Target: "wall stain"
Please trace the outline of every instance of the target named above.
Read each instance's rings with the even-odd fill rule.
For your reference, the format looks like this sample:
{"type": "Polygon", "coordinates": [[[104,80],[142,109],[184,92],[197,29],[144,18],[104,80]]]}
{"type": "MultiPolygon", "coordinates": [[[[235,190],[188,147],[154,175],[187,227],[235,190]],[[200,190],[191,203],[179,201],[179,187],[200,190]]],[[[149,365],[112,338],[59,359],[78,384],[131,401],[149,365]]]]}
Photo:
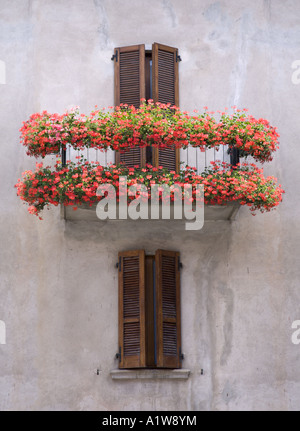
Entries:
{"type": "Polygon", "coordinates": [[[233,332],[232,319],[234,307],[234,295],[232,289],[224,286],[218,288],[219,292],[223,295],[225,305],[224,322],[223,327],[224,343],[223,347],[220,361],[220,365],[226,365],[228,357],[229,357],[231,352],[232,346],[233,332]]]}
{"type": "Polygon", "coordinates": [[[163,0],[163,8],[166,12],[167,16],[171,19],[171,23],[173,28],[177,27],[178,21],[177,16],[174,10],[174,8],[170,0],[163,0]]]}
{"type": "Polygon", "coordinates": [[[98,28],[97,26],[97,30],[99,38],[100,48],[103,49],[108,47],[109,37],[109,25],[107,16],[105,8],[102,0],[93,0],[100,22],[98,28]]]}
{"type": "Polygon", "coordinates": [[[232,401],[236,399],[236,394],[232,386],[228,380],[227,380],[224,386],[224,388],[222,392],[222,398],[226,405],[228,405],[230,401],[232,401]]]}

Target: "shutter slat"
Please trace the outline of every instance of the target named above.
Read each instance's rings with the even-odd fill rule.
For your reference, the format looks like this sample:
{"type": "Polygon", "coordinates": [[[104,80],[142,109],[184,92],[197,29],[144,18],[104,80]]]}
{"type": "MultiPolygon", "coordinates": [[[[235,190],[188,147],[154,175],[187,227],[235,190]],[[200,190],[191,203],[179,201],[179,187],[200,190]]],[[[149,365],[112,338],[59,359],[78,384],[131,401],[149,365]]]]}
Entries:
{"type": "Polygon", "coordinates": [[[140,326],[139,322],[135,322],[137,323],[125,323],[124,326],[124,357],[133,356],[138,356],[140,353],[140,326]]]}
{"type": "Polygon", "coordinates": [[[120,156],[120,163],[124,163],[127,167],[133,167],[137,165],[141,166],[140,165],[141,157],[141,151],[142,149],[138,147],[136,147],[120,153],[119,158],[120,156]]]}
{"type": "MultiPolygon", "coordinates": [[[[178,50],[175,48],[155,43],[154,42],[152,51],[153,69],[153,98],[154,102],[169,103],[178,106],[179,102],[178,67],[178,62],[176,62],[176,57],[178,50]]],[[[154,157],[156,166],[161,166],[169,170],[176,171],[178,174],[180,167],[180,151],[174,145],[173,148],[160,149],[156,148],[154,151],[154,157]]]]}
{"type": "MultiPolygon", "coordinates": [[[[175,261],[174,257],[162,255],[162,263],[161,261],[162,269],[162,303],[163,317],[176,317],[176,272],[175,261]]],[[[176,330],[176,324],[175,327],[176,330]]]]}
{"type": "Polygon", "coordinates": [[[172,147],[174,148],[167,148],[161,149],[161,147],[158,151],[158,158],[159,166],[162,166],[170,171],[176,171],[176,150],[174,146],[172,147]]]}
{"type": "Polygon", "coordinates": [[[167,52],[159,48],[158,51],[158,101],[163,101],[163,102],[167,101],[168,103],[175,104],[175,69],[174,71],[176,61],[175,60],[175,52],[167,52]]]}
{"type": "Polygon", "coordinates": [[[181,345],[180,305],[180,278],[178,265],[179,257],[179,253],[165,250],[158,250],[155,255],[156,269],[157,325],[157,367],[180,368],[181,362],[179,354],[181,345]]]}
{"type": "MultiPolygon", "coordinates": [[[[126,104],[138,108],[140,105],[140,100],[145,97],[145,45],[134,45],[136,46],[122,47],[117,49],[119,53],[119,60],[115,62],[115,106],[122,104],[126,104]]],[[[126,167],[142,166],[145,155],[144,154],[144,149],[136,148],[131,148],[124,152],[116,152],[115,162],[116,164],[123,163],[126,167]]]]}
{"type": "Polygon", "coordinates": [[[177,332],[176,323],[163,322],[163,337],[164,341],[163,348],[163,354],[166,356],[176,356],[177,354],[177,332]]]}
{"type": "Polygon", "coordinates": [[[145,366],[145,269],[145,257],[143,249],[135,251],[119,252],[119,259],[121,266],[119,269],[119,344],[121,348],[121,355],[120,368],[136,368],[145,366]]]}

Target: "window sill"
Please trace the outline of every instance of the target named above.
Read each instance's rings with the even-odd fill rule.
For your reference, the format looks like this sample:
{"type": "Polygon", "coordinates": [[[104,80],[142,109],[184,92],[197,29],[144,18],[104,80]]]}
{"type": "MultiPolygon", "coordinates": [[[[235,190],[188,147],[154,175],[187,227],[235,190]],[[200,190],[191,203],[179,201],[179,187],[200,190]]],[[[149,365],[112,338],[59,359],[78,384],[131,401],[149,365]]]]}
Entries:
{"type": "Polygon", "coordinates": [[[156,379],[187,380],[190,375],[190,370],[186,369],[178,369],[174,370],[168,369],[143,369],[139,370],[137,369],[127,370],[123,370],[115,369],[110,372],[111,378],[114,380],[119,380],[132,379],[130,380],[139,379],[156,379]]]}

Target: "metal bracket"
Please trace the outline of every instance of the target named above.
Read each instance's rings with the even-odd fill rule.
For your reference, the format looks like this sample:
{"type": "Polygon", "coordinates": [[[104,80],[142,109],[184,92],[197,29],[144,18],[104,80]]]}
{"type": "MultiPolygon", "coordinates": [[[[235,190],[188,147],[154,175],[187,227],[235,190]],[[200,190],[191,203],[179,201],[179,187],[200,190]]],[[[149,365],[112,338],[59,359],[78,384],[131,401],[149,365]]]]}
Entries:
{"type": "Polygon", "coordinates": [[[116,353],[115,358],[119,360],[120,363],[121,361],[121,347],[119,347],[119,351],[120,352],[116,353]]]}
{"type": "Polygon", "coordinates": [[[179,350],[179,356],[180,360],[184,360],[184,355],[181,350],[181,347],[179,350]]]}
{"type": "Polygon", "coordinates": [[[178,268],[179,272],[181,268],[182,270],[183,265],[181,261],[180,263],[180,257],[178,257],[178,268]]]}
{"type": "Polygon", "coordinates": [[[116,51],[116,53],[112,55],[111,59],[113,62],[115,58],[116,62],[118,61],[118,51],[116,51]]]}
{"type": "Polygon", "coordinates": [[[180,54],[179,56],[177,51],[176,54],[176,62],[178,62],[182,61],[181,56],[180,58],[180,54]]]}

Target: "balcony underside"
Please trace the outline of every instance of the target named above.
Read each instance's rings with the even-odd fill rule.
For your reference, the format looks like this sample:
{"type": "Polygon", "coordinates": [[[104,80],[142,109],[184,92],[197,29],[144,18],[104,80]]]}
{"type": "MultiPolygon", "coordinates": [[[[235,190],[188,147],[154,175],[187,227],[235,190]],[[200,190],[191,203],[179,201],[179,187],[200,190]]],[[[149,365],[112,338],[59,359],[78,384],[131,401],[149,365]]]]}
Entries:
{"type": "MultiPolygon", "coordinates": [[[[111,222],[116,223],[124,220],[117,219],[113,220],[101,220],[97,217],[96,210],[96,205],[90,206],[83,204],[81,204],[76,211],[70,206],[64,207],[63,205],[61,208],[61,214],[64,219],[68,221],[79,221],[83,220],[85,221],[103,223],[111,222]]],[[[240,204],[236,202],[230,202],[225,205],[204,205],[204,222],[233,221],[240,207],[240,204]]],[[[158,222],[162,220],[161,213],[158,220],[151,220],[149,212],[149,218],[145,219],[131,220],[128,216],[128,220],[130,220],[134,223],[146,223],[149,221],[154,222],[158,222]]],[[[170,219],[174,222],[181,222],[184,220],[186,220],[184,216],[180,220],[175,220],[173,214],[173,207],[171,204],[170,219]]],[[[118,213],[118,206],[117,208],[117,215],[118,213]]]]}

